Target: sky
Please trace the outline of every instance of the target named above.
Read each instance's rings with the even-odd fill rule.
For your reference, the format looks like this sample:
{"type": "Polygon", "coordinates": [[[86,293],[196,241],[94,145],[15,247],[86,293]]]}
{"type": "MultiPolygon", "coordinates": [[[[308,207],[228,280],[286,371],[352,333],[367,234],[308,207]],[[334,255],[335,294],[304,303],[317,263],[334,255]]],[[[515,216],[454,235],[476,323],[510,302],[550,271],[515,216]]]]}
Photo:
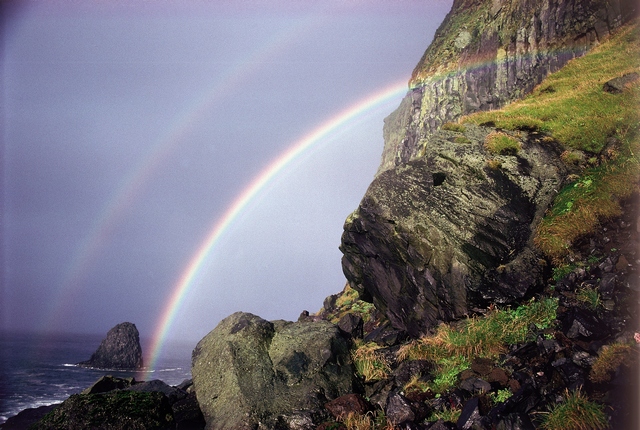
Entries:
{"type": "Polygon", "coordinates": [[[1,259],[0,322],[2,330],[102,333],[124,320],[135,323],[143,337],[151,337],[164,322],[167,339],[199,340],[223,318],[236,311],[252,312],[266,319],[296,320],[302,310],[319,311],[326,296],[341,291],[346,283],[341,267],[340,239],[345,218],[356,208],[379,165],[383,144],[383,119],[399,105],[410,75],[451,6],[451,0],[188,1],[41,0],[4,2],[0,52],[1,189],[1,259]],[[299,156],[274,167],[291,148],[302,147],[299,156]],[[217,226],[215,241],[194,262],[217,226]],[[256,181],[270,169],[267,180],[256,181]],[[243,195],[242,207],[232,211],[243,195]],[[392,89],[392,97],[379,96],[392,89]]]}

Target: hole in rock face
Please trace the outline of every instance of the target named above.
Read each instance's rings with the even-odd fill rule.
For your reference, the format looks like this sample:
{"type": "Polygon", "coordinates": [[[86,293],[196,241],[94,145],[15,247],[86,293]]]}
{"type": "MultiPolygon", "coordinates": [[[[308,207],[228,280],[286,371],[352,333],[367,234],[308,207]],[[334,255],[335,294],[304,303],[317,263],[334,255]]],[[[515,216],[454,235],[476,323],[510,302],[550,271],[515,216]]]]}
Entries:
{"type": "Polygon", "coordinates": [[[444,182],[446,178],[446,174],[442,172],[436,172],[432,174],[433,180],[433,185],[435,186],[439,186],[444,182]]]}

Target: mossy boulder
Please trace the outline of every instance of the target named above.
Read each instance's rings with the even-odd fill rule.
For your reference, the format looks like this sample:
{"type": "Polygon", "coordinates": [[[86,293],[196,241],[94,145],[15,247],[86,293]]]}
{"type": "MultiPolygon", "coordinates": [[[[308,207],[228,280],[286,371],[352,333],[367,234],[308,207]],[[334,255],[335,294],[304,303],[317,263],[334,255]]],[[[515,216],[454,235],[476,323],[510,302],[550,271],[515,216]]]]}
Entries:
{"type": "Polygon", "coordinates": [[[175,429],[175,424],[172,409],[166,396],[159,392],[137,392],[116,390],[111,392],[95,394],[77,394],[71,396],[42,419],[29,428],[33,430],[82,430],[86,429],[133,430],[154,430],[175,429]]]}
{"type": "Polygon", "coordinates": [[[342,238],[343,270],[351,286],[383,312],[395,327],[415,336],[426,332],[441,320],[448,321],[467,315],[475,308],[492,303],[510,303],[520,301],[543,283],[544,266],[532,243],[532,233],[564,180],[565,168],[559,157],[560,148],[535,133],[518,132],[508,136],[522,148],[515,153],[496,155],[485,147],[486,137],[497,131],[493,128],[468,125],[464,134],[470,143],[462,145],[455,143],[455,137],[461,133],[441,130],[420,144],[419,157],[398,167],[380,173],[371,184],[358,208],[346,221],[342,238]],[[498,159],[500,164],[497,168],[489,162],[498,159]]]}
{"type": "Polygon", "coordinates": [[[299,425],[312,426],[317,424],[327,415],[323,405],[328,401],[353,391],[353,371],[347,341],[336,326],[326,321],[306,322],[269,322],[253,314],[238,312],[226,318],[213,330],[201,340],[193,351],[192,364],[192,375],[197,398],[207,423],[207,429],[291,428],[299,425]]]}

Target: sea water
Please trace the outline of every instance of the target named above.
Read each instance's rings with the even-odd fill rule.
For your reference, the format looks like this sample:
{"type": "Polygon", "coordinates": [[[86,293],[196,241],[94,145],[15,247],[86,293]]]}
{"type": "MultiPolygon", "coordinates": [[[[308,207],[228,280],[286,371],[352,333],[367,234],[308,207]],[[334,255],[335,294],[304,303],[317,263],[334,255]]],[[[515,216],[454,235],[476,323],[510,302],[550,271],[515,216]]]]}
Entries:
{"type": "MultiPolygon", "coordinates": [[[[8,418],[27,408],[32,408],[62,402],[72,394],[79,393],[105,374],[120,377],[134,377],[138,380],[148,380],[159,379],[170,385],[177,385],[191,377],[190,370],[191,352],[196,343],[178,342],[166,342],[154,370],[132,371],[104,370],[79,367],[76,363],[88,360],[99,345],[105,335],[51,335],[0,333],[0,424],[4,423],[8,418]]],[[[148,342],[141,341],[143,352],[150,348],[148,342]]]]}

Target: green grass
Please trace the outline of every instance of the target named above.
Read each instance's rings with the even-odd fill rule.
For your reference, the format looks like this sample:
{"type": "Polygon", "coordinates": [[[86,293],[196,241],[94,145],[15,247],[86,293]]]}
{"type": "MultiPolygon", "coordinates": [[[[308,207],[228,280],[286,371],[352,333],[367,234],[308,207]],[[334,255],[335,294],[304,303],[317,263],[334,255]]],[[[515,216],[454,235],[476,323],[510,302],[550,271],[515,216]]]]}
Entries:
{"type": "Polygon", "coordinates": [[[597,288],[593,287],[582,287],[576,294],[576,298],[579,302],[583,303],[588,307],[593,310],[597,309],[602,303],[601,299],[600,294],[597,288]]]}
{"type": "Polygon", "coordinates": [[[456,123],[448,122],[441,126],[441,129],[456,132],[463,133],[467,130],[465,125],[456,123]]]}
{"type": "Polygon", "coordinates": [[[398,352],[398,360],[428,359],[437,364],[433,382],[430,383],[428,388],[435,393],[441,393],[456,385],[458,374],[469,367],[474,357],[496,358],[505,351],[506,346],[521,343],[535,339],[535,333],[530,329],[543,330],[550,327],[555,322],[558,303],[557,299],[547,298],[538,301],[533,300],[514,309],[492,310],[486,316],[470,318],[460,322],[457,326],[443,324],[438,327],[435,334],[422,337],[401,347],[398,352]]]}
{"type": "Polygon", "coordinates": [[[351,352],[352,358],[357,374],[361,376],[365,382],[371,382],[387,378],[390,372],[390,367],[386,360],[378,351],[381,347],[373,342],[366,343],[361,340],[356,340],[354,347],[351,352]]]}
{"type": "Polygon", "coordinates": [[[345,315],[349,313],[359,315],[365,323],[371,319],[371,315],[375,307],[372,303],[366,302],[359,299],[359,293],[347,284],[336,300],[335,307],[335,311],[327,316],[328,320],[335,324],[345,315]]]}
{"type": "Polygon", "coordinates": [[[554,406],[543,418],[541,427],[546,430],[604,430],[609,428],[608,421],[603,406],[594,402],[588,400],[579,390],[571,392],[567,390],[563,401],[559,404],[554,406]]]}
{"type": "Polygon", "coordinates": [[[551,75],[528,96],[500,110],[478,113],[462,118],[461,123],[491,124],[506,130],[533,129],[548,134],[542,141],[556,141],[567,148],[561,159],[571,166],[583,168],[578,180],[565,186],[559,193],[553,205],[535,232],[535,243],[557,265],[566,264],[564,260],[571,254],[571,248],[577,239],[593,232],[602,220],[620,215],[620,202],[638,190],[638,179],[640,175],[640,114],[640,81],[636,81],[623,93],[613,95],[602,90],[604,82],[627,73],[640,71],[640,32],[638,23],[623,27],[614,35],[583,57],[572,60],[559,71],[551,75]]]}
{"type": "Polygon", "coordinates": [[[599,352],[598,357],[592,366],[589,376],[590,380],[597,383],[601,383],[609,381],[612,375],[621,365],[630,363],[633,350],[630,344],[622,342],[615,342],[611,344],[603,346],[599,352]]]}
{"type": "Polygon", "coordinates": [[[488,135],[485,140],[485,146],[487,150],[496,155],[516,155],[521,148],[520,142],[516,139],[502,132],[493,132],[488,135]]]}

